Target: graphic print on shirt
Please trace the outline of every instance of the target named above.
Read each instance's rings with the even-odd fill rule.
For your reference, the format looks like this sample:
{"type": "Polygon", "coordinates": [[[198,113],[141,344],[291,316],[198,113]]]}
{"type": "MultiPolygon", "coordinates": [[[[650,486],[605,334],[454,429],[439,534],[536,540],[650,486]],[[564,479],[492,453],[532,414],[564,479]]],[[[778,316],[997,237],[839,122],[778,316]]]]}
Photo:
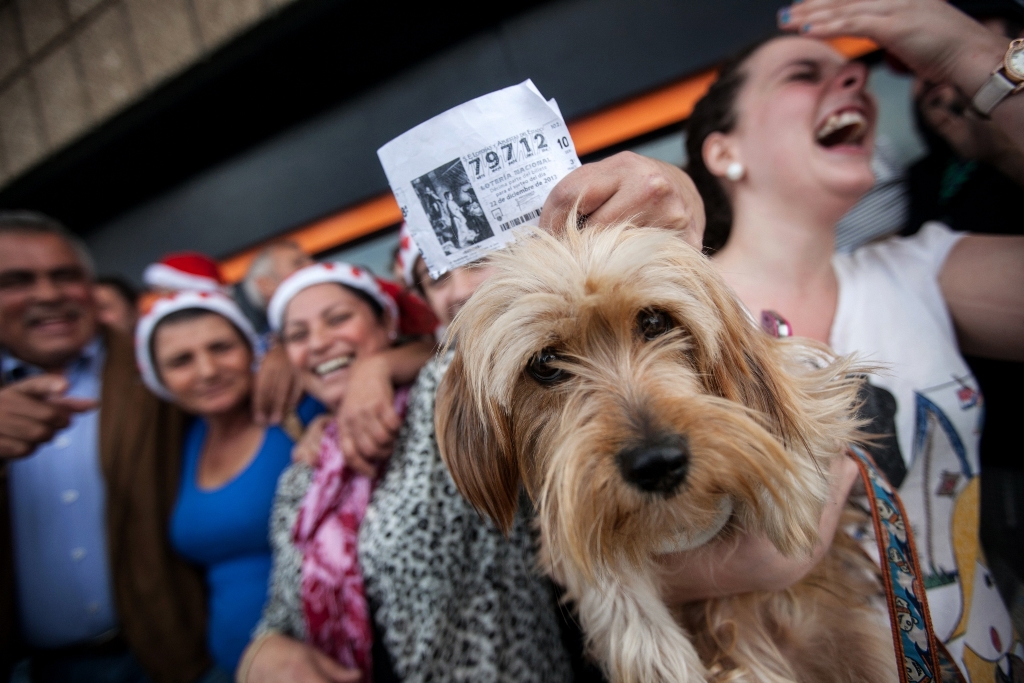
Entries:
{"type": "Polygon", "coordinates": [[[912,520],[936,635],[942,640],[971,683],[994,683],[998,681],[1023,681],[1019,659],[1024,655],[1024,648],[1013,629],[1011,620],[989,572],[979,541],[980,505],[980,465],[976,448],[968,447],[964,439],[976,444],[976,434],[959,434],[953,423],[964,424],[962,417],[951,420],[950,415],[975,412],[976,430],[980,429],[983,401],[972,377],[955,377],[952,381],[915,393],[915,427],[912,462],[899,492],[912,520]]]}
{"type": "Polygon", "coordinates": [[[899,490],[907,473],[906,464],[900,449],[896,426],[897,399],[888,389],[865,381],[857,394],[860,405],[858,409],[858,418],[868,421],[862,429],[874,438],[863,446],[871,456],[877,466],[885,475],[890,483],[899,490]]]}

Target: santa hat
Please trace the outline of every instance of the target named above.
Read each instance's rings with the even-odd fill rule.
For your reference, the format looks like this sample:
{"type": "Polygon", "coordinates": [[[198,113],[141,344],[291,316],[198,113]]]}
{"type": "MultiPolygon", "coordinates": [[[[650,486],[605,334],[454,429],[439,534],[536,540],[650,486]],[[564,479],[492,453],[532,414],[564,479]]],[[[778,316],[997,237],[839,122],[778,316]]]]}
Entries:
{"type": "Polygon", "coordinates": [[[144,271],[143,280],[148,286],[176,291],[190,290],[201,291],[220,291],[225,283],[214,260],[203,254],[195,252],[181,252],[167,255],[159,262],[150,264],[144,271]]]}
{"type": "Polygon", "coordinates": [[[397,305],[399,313],[399,331],[401,335],[411,336],[434,335],[439,327],[439,322],[431,309],[419,295],[387,280],[380,279],[376,280],[385,293],[393,298],[397,305]]]}
{"type": "Polygon", "coordinates": [[[173,396],[160,380],[150,351],[152,335],[160,321],[169,315],[178,311],[189,309],[204,309],[220,315],[228,320],[240,331],[254,352],[254,360],[261,347],[259,338],[251,323],[234,301],[223,294],[216,292],[183,291],[157,300],[147,314],[140,319],[135,331],[135,351],[138,368],[147,387],[159,397],[173,402],[173,396]]]}
{"type": "Polygon", "coordinates": [[[267,315],[272,330],[279,332],[283,325],[285,312],[290,301],[300,292],[314,285],[325,283],[337,283],[366,294],[388,312],[396,327],[400,319],[398,307],[393,297],[386,293],[376,278],[364,269],[343,262],[329,262],[316,264],[303,268],[285,279],[277,289],[270,301],[267,315]]]}
{"type": "Polygon", "coordinates": [[[407,222],[403,222],[400,229],[399,236],[399,247],[396,260],[400,268],[407,286],[412,287],[415,285],[414,266],[416,260],[420,255],[420,251],[409,231],[407,222]]]}

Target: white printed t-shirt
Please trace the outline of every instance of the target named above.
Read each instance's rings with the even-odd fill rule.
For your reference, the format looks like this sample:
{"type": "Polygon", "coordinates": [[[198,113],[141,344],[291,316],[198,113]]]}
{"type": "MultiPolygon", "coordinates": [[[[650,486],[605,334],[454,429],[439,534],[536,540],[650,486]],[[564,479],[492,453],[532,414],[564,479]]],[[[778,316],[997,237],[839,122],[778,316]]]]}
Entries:
{"type": "Polygon", "coordinates": [[[983,416],[983,403],[977,383],[959,351],[953,324],[937,280],[947,256],[961,236],[940,223],[930,222],[911,238],[892,238],[832,257],[840,291],[829,343],[840,354],[856,353],[863,362],[885,366],[869,380],[895,397],[897,441],[908,472],[898,489],[912,526],[935,631],[971,683],[1000,680],[998,673],[1009,676],[1013,658],[1024,656],[1024,648],[1013,631],[1012,623],[986,565],[979,538],[980,502],[979,441],[983,416]]]}

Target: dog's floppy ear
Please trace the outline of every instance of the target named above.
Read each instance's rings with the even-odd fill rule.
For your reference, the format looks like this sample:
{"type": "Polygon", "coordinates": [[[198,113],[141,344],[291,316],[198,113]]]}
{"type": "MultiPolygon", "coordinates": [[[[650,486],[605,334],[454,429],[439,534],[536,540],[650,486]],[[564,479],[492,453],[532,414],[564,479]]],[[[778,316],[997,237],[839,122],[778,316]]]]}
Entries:
{"type": "Polygon", "coordinates": [[[749,324],[743,311],[734,300],[728,298],[722,293],[716,292],[718,306],[723,312],[724,327],[716,360],[712,362],[706,357],[701,358],[701,370],[708,392],[740,403],[762,414],[768,421],[768,426],[777,438],[787,441],[797,435],[790,407],[792,397],[783,391],[778,376],[778,362],[769,340],[761,331],[749,324]]]}
{"type": "Polygon", "coordinates": [[[435,412],[435,426],[439,450],[460,492],[475,508],[489,516],[507,534],[511,529],[518,502],[520,477],[512,446],[509,419],[497,405],[489,404],[486,417],[481,411],[471,392],[461,353],[457,351],[438,388],[435,412]]]}
{"type": "Polygon", "coordinates": [[[810,455],[833,452],[838,444],[857,441],[862,436],[853,412],[858,404],[857,393],[862,380],[855,377],[851,358],[835,358],[824,345],[805,339],[776,340],[750,324],[736,325],[727,326],[722,352],[722,367],[704,370],[707,374],[721,378],[720,395],[740,402],[764,416],[767,428],[788,448],[798,447],[810,455]]]}

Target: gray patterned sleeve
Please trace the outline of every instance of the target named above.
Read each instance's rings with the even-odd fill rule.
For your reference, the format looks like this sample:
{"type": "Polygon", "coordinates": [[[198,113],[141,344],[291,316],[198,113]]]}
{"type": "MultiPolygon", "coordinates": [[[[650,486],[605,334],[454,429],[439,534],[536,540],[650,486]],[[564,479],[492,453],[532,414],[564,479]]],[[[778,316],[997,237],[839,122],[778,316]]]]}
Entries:
{"type": "Polygon", "coordinates": [[[271,512],[269,531],[269,538],[272,551],[272,567],[268,588],[268,597],[262,616],[253,633],[254,639],[268,632],[278,632],[303,641],[306,635],[301,599],[301,569],[302,555],[291,540],[300,505],[312,481],[313,469],[301,463],[295,463],[284,470],[279,479],[271,512]]]}

